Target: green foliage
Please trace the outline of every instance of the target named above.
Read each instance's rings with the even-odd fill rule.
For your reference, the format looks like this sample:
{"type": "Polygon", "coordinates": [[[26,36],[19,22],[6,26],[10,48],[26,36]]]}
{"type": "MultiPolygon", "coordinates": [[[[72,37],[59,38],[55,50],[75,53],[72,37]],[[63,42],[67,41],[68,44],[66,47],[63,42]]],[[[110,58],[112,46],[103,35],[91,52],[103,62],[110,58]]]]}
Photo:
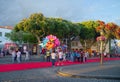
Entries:
{"type": "MultiPolygon", "coordinates": [[[[60,39],[62,40],[64,39],[68,39],[70,42],[70,38],[74,36],[74,37],[79,36],[80,36],[80,40],[84,46],[86,43],[86,41],[89,48],[91,45],[92,44],[96,41],[97,36],[101,35],[100,34],[100,32],[95,29],[102,24],[103,26],[101,27],[104,27],[104,22],[94,21],[87,21],[79,23],[74,23],[70,21],[60,18],[51,18],[43,17],[45,16],[41,13],[35,13],[31,15],[29,16],[31,17],[26,18],[21,21],[15,26],[14,31],[10,34],[12,35],[11,40],[17,41],[20,40],[21,42],[21,39],[17,38],[20,37],[21,34],[22,36],[22,41],[25,42],[33,42],[33,43],[37,41],[39,43],[43,37],[48,36],[46,35],[52,34],[56,36],[60,39]],[[17,34],[21,31],[25,33],[19,34],[17,34]],[[15,36],[19,36],[17,37],[15,36]]],[[[110,31],[106,31],[106,29],[104,30],[105,32],[107,37],[112,37],[110,36],[114,37],[111,35],[117,35],[118,38],[119,34],[118,34],[120,30],[114,31],[114,33],[110,31]]],[[[111,23],[110,26],[112,25],[111,23]]]]}
{"type": "Polygon", "coordinates": [[[88,21],[80,23],[82,24],[81,27],[80,38],[85,40],[89,39],[87,40],[91,39],[95,40],[97,35],[95,28],[98,26],[98,23],[94,21],[88,21]]]}
{"type": "Polygon", "coordinates": [[[81,42],[83,47],[85,48],[83,49],[87,49],[88,47],[88,49],[95,43],[96,39],[96,38],[98,35],[98,33],[97,33],[95,28],[99,25],[96,21],[87,21],[79,23],[78,22],[79,26],[80,28],[81,26],[79,35],[80,37],[80,42],[81,42]],[[87,46],[86,47],[86,45],[87,45],[87,46]]]}
{"type": "Polygon", "coordinates": [[[20,43],[36,43],[37,41],[35,37],[35,36],[30,33],[25,32],[21,31],[17,32],[16,31],[12,31],[10,34],[11,35],[7,38],[10,38],[13,42],[20,43]]]}
{"type": "Polygon", "coordinates": [[[20,31],[21,30],[25,32],[28,32],[32,34],[37,38],[38,42],[40,42],[40,38],[44,36],[42,35],[46,34],[44,32],[46,31],[44,30],[45,24],[45,20],[44,22],[45,18],[42,13],[34,13],[36,14],[32,14],[29,18],[24,19],[21,21],[19,21],[21,22],[17,24],[14,29],[16,31],[20,31]]]}

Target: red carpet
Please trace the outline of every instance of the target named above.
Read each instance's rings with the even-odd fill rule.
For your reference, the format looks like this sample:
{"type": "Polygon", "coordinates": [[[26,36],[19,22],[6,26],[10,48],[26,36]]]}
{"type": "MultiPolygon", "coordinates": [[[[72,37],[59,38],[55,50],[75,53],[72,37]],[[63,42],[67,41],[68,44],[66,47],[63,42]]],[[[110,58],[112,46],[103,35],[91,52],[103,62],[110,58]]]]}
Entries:
{"type": "MultiPolygon", "coordinates": [[[[7,64],[0,64],[0,72],[7,72],[20,70],[24,70],[38,68],[42,68],[51,67],[52,65],[52,63],[50,62],[31,62],[27,63],[21,63],[7,64]]],[[[79,64],[83,64],[80,62],[75,62],[65,61],[63,64],[64,66],[68,65],[79,64]]],[[[92,59],[87,60],[87,62],[84,63],[100,62],[100,59],[96,58],[92,59]]],[[[116,60],[120,60],[120,58],[104,58],[104,61],[116,60]]],[[[57,61],[56,64],[57,66],[57,61]]],[[[61,66],[61,65],[60,64],[60,66],[61,66]]]]}

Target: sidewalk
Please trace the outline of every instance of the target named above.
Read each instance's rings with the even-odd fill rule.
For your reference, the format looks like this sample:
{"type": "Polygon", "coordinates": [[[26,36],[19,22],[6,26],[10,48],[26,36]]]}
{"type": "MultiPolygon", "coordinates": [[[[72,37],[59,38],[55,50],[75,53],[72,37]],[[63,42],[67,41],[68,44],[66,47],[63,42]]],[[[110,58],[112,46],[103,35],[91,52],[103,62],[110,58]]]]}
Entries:
{"type": "Polygon", "coordinates": [[[88,78],[103,79],[107,79],[120,80],[120,63],[119,65],[120,61],[120,60],[116,60],[114,61],[104,62],[103,66],[102,64],[101,66],[99,63],[95,63],[83,64],[79,65],[65,66],[60,68],[57,72],[58,74],[65,77],[80,78],[88,78]]]}

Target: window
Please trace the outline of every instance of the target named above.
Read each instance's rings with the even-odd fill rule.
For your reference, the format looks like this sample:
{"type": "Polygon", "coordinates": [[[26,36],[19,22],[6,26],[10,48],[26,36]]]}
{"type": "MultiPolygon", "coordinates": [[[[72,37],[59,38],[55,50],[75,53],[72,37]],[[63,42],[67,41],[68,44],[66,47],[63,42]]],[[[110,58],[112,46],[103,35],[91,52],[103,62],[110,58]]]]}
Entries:
{"type": "Polygon", "coordinates": [[[76,41],[74,42],[72,42],[72,46],[78,46],[78,42],[76,41]]]}
{"type": "Polygon", "coordinates": [[[75,46],[78,46],[78,42],[75,42],[75,46]]]}
{"type": "Polygon", "coordinates": [[[72,46],[74,46],[74,42],[72,42],[72,46]]]}
{"type": "Polygon", "coordinates": [[[0,32],[0,37],[2,37],[2,32],[0,32]]]}

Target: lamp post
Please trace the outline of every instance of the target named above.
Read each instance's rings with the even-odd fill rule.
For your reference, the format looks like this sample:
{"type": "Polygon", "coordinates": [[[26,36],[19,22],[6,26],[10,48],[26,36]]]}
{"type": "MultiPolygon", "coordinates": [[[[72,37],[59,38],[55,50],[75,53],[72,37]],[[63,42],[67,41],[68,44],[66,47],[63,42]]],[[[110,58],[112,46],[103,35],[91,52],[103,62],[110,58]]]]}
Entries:
{"type": "Polygon", "coordinates": [[[100,35],[101,36],[97,37],[97,41],[100,41],[100,54],[101,52],[100,60],[100,64],[103,65],[103,56],[104,58],[103,53],[103,44],[106,38],[105,37],[103,34],[103,30],[102,32],[101,30],[100,35]]]}
{"type": "Polygon", "coordinates": [[[103,41],[101,41],[100,44],[100,50],[101,54],[100,59],[100,63],[102,66],[103,62],[103,41]]]}

